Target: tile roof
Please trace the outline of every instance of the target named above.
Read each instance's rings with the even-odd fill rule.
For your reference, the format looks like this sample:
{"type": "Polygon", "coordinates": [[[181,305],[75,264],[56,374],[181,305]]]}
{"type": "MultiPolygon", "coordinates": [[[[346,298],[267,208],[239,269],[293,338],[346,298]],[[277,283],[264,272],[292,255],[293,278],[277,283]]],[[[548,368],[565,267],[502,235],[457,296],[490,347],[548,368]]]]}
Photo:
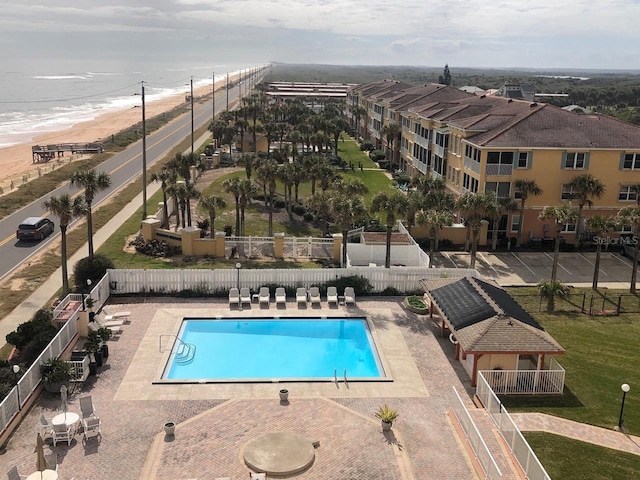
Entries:
{"type": "Polygon", "coordinates": [[[422,286],[436,306],[463,349],[468,353],[495,352],[561,353],[565,350],[505,291],[497,286],[476,278],[467,277],[460,279],[439,279],[422,281],[422,286]]]}

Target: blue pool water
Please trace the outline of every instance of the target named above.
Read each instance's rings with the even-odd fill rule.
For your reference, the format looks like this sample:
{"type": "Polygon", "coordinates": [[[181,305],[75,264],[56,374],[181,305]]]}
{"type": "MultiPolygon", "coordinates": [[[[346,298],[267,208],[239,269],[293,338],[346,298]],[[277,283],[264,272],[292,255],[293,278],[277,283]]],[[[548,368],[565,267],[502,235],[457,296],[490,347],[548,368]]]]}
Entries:
{"type": "Polygon", "coordinates": [[[382,378],[384,374],[365,318],[302,319],[185,319],[177,336],[184,342],[196,346],[195,355],[185,355],[178,340],[163,374],[163,379],[200,381],[215,380],[334,379],[334,369],[341,380],[346,369],[348,379],[365,379],[382,378]]]}

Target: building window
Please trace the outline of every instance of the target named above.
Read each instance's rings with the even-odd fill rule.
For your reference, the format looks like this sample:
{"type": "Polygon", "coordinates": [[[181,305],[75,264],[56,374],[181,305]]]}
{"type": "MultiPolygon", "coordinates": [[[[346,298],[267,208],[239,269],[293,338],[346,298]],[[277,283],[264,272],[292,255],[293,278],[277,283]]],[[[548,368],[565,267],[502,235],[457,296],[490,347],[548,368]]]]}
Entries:
{"type": "Polygon", "coordinates": [[[472,193],[477,193],[478,189],[479,181],[473,177],[465,173],[463,177],[463,188],[467,190],[472,193]]]}
{"type": "Polygon", "coordinates": [[[519,229],[520,221],[520,215],[512,215],[511,218],[511,227],[510,229],[511,233],[517,233],[519,229]]]}
{"type": "Polygon", "coordinates": [[[585,162],[586,154],[584,153],[571,152],[566,154],[566,156],[564,160],[564,164],[563,169],[585,169],[585,162]]]}
{"type": "Polygon", "coordinates": [[[485,182],[485,193],[495,192],[497,197],[510,197],[510,186],[511,186],[510,182],[485,182]]]}
{"type": "Polygon", "coordinates": [[[562,227],[561,233],[575,233],[576,231],[576,224],[574,223],[564,223],[562,227]]]}
{"type": "Polygon", "coordinates": [[[517,168],[526,169],[526,168],[530,168],[529,163],[530,157],[530,153],[528,152],[520,152],[518,153],[517,162],[517,168]]]}
{"type": "Polygon", "coordinates": [[[513,164],[514,152],[487,152],[487,164],[492,164],[511,165],[513,164]]]}
{"type": "Polygon", "coordinates": [[[623,167],[624,170],[636,170],[640,169],[640,153],[630,153],[630,154],[624,154],[623,167]]]}
{"type": "Polygon", "coordinates": [[[625,201],[636,201],[637,197],[637,193],[634,189],[634,186],[628,185],[620,186],[619,193],[618,201],[624,202],[625,201]]]}
{"type": "Polygon", "coordinates": [[[561,199],[563,200],[567,200],[572,199],[574,194],[573,190],[571,186],[567,184],[562,185],[561,199]]]}

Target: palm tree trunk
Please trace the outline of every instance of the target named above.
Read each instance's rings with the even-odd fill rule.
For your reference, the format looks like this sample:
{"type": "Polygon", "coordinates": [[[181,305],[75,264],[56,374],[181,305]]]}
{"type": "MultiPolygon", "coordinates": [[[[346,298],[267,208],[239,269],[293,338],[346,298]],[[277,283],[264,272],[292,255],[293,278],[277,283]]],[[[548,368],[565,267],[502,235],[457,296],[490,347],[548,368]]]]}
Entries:
{"type": "Polygon", "coordinates": [[[434,257],[437,234],[437,230],[433,227],[431,228],[430,249],[430,263],[433,262],[433,257],[434,257]]]}
{"type": "Polygon", "coordinates": [[[436,251],[439,251],[439,233],[440,229],[438,226],[435,231],[435,247],[436,251]]]}
{"type": "Polygon", "coordinates": [[[213,239],[215,238],[215,230],[214,225],[215,219],[215,215],[210,215],[210,238],[213,239]]]}
{"type": "Polygon", "coordinates": [[[244,236],[245,234],[245,206],[241,204],[240,230],[240,232],[236,232],[236,236],[244,236]]]}
{"type": "Polygon", "coordinates": [[[552,267],[551,282],[556,282],[557,273],[557,269],[559,257],[560,237],[559,233],[557,233],[556,236],[554,250],[553,266],[552,267]]]}
{"type": "Polygon", "coordinates": [[[386,247],[385,264],[385,268],[390,268],[391,245],[392,228],[393,227],[387,226],[386,239],[386,247]]]}
{"type": "Polygon", "coordinates": [[[178,201],[177,196],[173,196],[173,205],[176,218],[176,231],[177,231],[180,224],[180,216],[179,212],[180,210],[180,206],[178,201]]]}
{"type": "Polygon", "coordinates": [[[299,188],[299,182],[296,182],[295,185],[295,200],[297,204],[299,201],[299,194],[298,196],[299,188]]]}
{"type": "Polygon", "coordinates": [[[87,202],[87,218],[88,240],[88,256],[90,260],[94,258],[93,232],[92,217],[91,203],[87,202]]]}
{"type": "Polygon", "coordinates": [[[582,217],[583,209],[584,205],[579,205],[578,212],[578,214],[576,222],[576,234],[574,242],[574,244],[576,248],[580,246],[581,242],[582,226],[582,217]]]}
{"type": "Polygon", "coordinates": [[[343,263],[341,267],[346,268],[347,262],[347,244],[348,239],[347,234],[348,236],[348,230],[343,230],[342,233],[343,237],[342,248],[343,250],[342,255],[342,259],[343,263]]]}
{"type": "Polygon", "coordinates": [[[316,180],[317,179],[313,178],[311,184],[311,194],[313,195],[315,194],[316,186],[316,180]]]}
{"type": "Polygon", "coordinates": [[[288,192],[287,209],[288,215],[290,220],[293,220],[292,209],[292,185],[288,185],[288,192]]]}
{"type": "Polygon", "coordinates": [[[166,190],[166,186],[162,188],[163,200],[163,222],[162,227],[164,228],[168,228],[169,222],[168,216],[167,195],[166,190]]]}
{"type": "Polygon", "coordinates": [[[239,200],[239,196],[235,196],[235,201],[236,221],[235,234],[239,236],[240,224],[240,211],[239,200]]]}
{"type": "Polygon", "coordinates": [[[268,232],[269,232],[268,236],[271,237],[273,236],[273,195],[274,194],[270,193],[269,198],[269,207],[268,228],[268,232]]]}
{"type": "MultiPolygon", "coordinates": [[[[190,228],[192,225],[191,211],[190,204],[190,199],[187,198],[186,201],[187,222],[187,224],[190,228]]],[[[183,219],[183,229],[184,227],[184,217],[183,219]]]]}
{"type": "Polygon", "coordinates": [[[637,270],[638,262],[640,254],[640,242],[637,242],[634,249],[634,259],[633,261],[632,272],[630,290],[631,293],[634,294],[636,293],[636,286],[637,270]]]}
{"type": "Polygon", "coordinates": [[[67,263],[67,236],[66,238],[67,225],[60,225],[61,233],[61,252],[62,282],[63,286],[62,293],[62,298],[66,297],[69,292],[68,270],[67,263]]]}
{"type": "Polygon", "coordinates": [[[473,269],[475,268],[477,252],[477,242],[479,233],[479,229],[472,229],[471,247],[471,251],[470,268],[473,269]]]}
{"type": "Polygon", "coordinates": [[[492,236],[492,249],[494,252],[497,248],[497,242],[498,232],[499,220],[494,219],[493,223],[492,236]]]}
{"type": "Polygon", "coordinates": [[[520,212],[519,213],[520,217],[518,226],[517,239],[516,245],[519,246],[521,245],[521,237],[523,225],[523,220],[525,203],[525,199],[523,197],[521,200],[520,212]]]}
{"type": "Polygon", "coordinates": [[[595,260],[594,273],[592,285],[592,289],[596,290],[598,287],[599,267],[600,263],[601,249],[602,244],[599,241],[597,244],[596,258],[595,260]]]}
{"type": "Polygon", "coordinates": [[[182,228],[184,228],[186,227],[185,223],[186,215],[185,210],[186,212],[186,206],[187,208],[186,202],[182,202],[181,205],[182,221],[181,226],[182,224],[182,228]]]}

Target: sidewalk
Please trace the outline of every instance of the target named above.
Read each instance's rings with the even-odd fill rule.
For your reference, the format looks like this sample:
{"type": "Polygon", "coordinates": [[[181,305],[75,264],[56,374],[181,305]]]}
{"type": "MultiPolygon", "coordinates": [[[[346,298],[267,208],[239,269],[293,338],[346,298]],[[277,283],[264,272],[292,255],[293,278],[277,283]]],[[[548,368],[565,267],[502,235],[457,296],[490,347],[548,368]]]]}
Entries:
{"type": "MultiPolygon", "coordinates": [[[[31,319],[37,311],[47,305],[62,286],[62,270],[60,266],[45,282],[22,303],[0,321],[0,343],[4,344],[6,335],[15,330],[21,324],[31,319]]],[[[120,211],[105,225],[99,230],[94,233],[94,250],[98,250],[124,222],[131,218],[142,205],[142,191],[133,200],[120,211]]],[[[69,272],[72,272],[73,266],[81,259],[88,255],[88,247],[86,242],[79,250],[68,259],[69,272]]],[[[153,182],[147,186],[147,198],[149,198],[160,189],[160,182],[153,182]]],[[[194,148],[199,148],[211,137],[208,131],[195,141],[194,148]]],[[[190,153],[190,147],[184,153],[190,153]]]]}
{"type": "Polygon", "coordinates": [[[640,437],[625,434],[620,432],[569,420],[554,416],[540,413],[509,413],[520,431],[540,431],[555,434],[574,439],[633,454],[640,455],[640,437]]]}

